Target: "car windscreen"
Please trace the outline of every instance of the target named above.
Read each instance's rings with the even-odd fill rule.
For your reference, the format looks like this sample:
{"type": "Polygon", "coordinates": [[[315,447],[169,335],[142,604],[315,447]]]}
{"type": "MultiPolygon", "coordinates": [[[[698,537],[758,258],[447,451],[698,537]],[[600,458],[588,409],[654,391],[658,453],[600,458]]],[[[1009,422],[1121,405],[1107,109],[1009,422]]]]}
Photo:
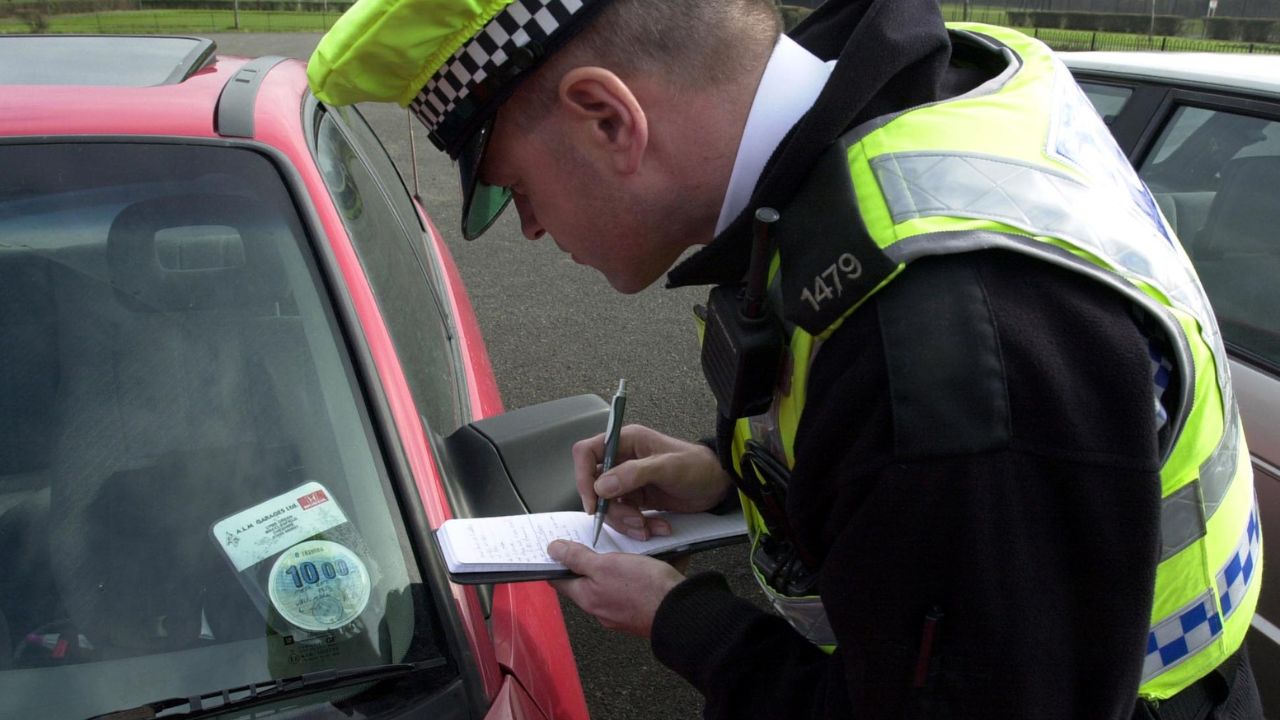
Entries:
{"type": "MultiPolygon", "coordinates": [[[[438,619],[431,611],[350,359],[289,191],[271,159],[248,148],[151,142],[71,142],[0,145],[0,362],[0,717],[82,718],[169,697],[187,697],[304,673],[398,663],[444,666],[438,619]]],[[[388,696],[422,696],[453,680],[447,668],[429,677],[328,692],[314,702],[355,712],[367,701],[389,709],[388,696]]]]}

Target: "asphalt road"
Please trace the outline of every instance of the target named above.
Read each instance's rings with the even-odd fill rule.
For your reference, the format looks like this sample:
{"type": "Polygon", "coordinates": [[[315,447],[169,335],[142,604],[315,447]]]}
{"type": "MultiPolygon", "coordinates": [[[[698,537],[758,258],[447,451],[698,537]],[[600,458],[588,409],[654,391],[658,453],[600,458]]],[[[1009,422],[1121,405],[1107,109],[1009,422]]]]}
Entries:
{"type": "MultiPolygon", "coordinates": [[[[702,289],[665,290],[657,285],[633,296],[620,296],[593,270],[577,265],[547,240],[532,243],[521,236],[514,211],[510,211],[481,239],[472,243],[461,239],[458,180],[450,161],[427,142],[424,131],[416,132],[419,187],[423,202],[447,242],[467,286],[486,341],[501,394],[508,410],[583,392],[609,397],[622,377],[628,381],[627,421],[640,423],[691,440],[711,433],[714,403],[701,378],[691,307],[706,296],[702,289]]],[[[701,696],[654,659],[645,641],[608,631],[569,603],[563,606],[591,715],[598,720],[700,718],[701,696]]],[[[222,54],[309,57],[319,34],[245,34],[211,34],[222,54]]],[[[407,113],[396,106],[371,104],[359,108],[383,140],[408,182],[413,183],[407,113]]],[[[745,566],[741,546],[698,555],[689,570],[716,569],[727,574],[738,593],[763,602],[745,566]]]]}

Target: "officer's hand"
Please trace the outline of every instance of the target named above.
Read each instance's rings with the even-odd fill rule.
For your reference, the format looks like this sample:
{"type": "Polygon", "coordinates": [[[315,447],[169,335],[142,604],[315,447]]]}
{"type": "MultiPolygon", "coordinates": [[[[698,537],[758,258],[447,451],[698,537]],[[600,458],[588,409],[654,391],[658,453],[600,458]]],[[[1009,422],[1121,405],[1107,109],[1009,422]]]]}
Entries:
{"type": "Polygon", "coordinates": [[[657,608],[670,590],[683,580],[684,576],[667,563],[648,556],[623,553],[597,553],[585,545],[558,539],[549,545],[547,553],[582,577],[555,581],[551,584],[580,608],[597,619],[605,627],[645,638],[649,637],[657,608]]]}
{"type": "Polygon", "coordinates": [[[600,475],[604,452],[604,434],[575,443],[573,447],[576,483],[586,512],[594,512],[597,496],[610,500],[606,519],[609,525],[635,539],[644,540],[653,535],[670,535],[670,525],[664,521],[644,518],[641,509],[699,512],[715,507],[731,489],[732,482],[713,451],[704,445],[682,441],[640,425],[626,425],[621,431],[615,465],[608,473],[600,475]]]}

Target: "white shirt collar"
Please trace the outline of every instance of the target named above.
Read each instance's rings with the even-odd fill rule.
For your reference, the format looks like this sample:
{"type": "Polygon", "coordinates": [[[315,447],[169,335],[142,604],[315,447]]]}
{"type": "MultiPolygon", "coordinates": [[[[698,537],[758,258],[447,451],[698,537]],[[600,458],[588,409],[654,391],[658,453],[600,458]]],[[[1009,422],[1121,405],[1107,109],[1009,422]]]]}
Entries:
{"type": "Polygon", "coordinates": [[[744,209],[767,162],[783,138],[813,105],[833,70],[836,61],[823,62],[786,35],[782,35],[774,48],[758,87],[743,133],[715,232],[718,236],[744,209]]]}

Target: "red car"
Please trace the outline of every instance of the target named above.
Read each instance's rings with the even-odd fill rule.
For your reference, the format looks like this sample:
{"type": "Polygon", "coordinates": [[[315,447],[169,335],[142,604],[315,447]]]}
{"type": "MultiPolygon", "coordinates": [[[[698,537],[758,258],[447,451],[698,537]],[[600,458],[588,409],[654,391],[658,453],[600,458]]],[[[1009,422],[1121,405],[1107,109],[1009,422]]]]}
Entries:
{"type": "Polygon", "coordinates": [[[572,477],[569,445],[604,426],[605,403],[589,395],[504,414],[475,318],[445,244],[356,109],[324,107],[309,93],[301,61],[217,57],[213,42],[189,37],[7,37],[0,46],[0,717],[32,718],[245,716],[265,712],[277,717],[586,718],[587,711],[556,595],[545,583],[463,587],[449,582],[431,534],[447,518],[580,507],[571,482],[543,480],[572,477]]]}

